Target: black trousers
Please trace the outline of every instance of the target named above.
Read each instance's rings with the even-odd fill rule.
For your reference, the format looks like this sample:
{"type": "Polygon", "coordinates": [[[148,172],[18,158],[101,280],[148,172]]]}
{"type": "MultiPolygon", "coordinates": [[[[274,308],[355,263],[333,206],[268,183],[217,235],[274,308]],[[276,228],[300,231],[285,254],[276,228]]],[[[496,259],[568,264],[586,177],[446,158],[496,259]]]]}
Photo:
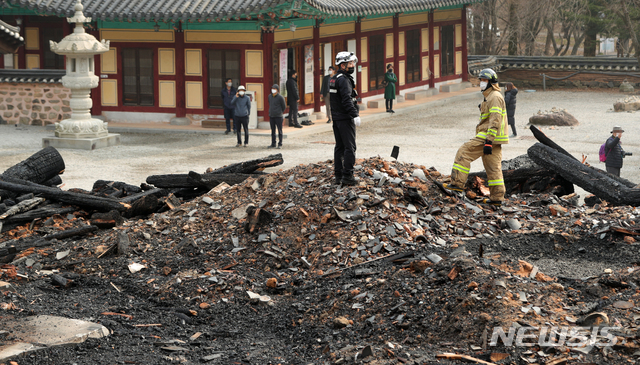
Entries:
{"type": "Polygon", "coordinates": [[[607,172],[619,177],[620,175],[621,168],[617,167],[607,166],[606,164],[606,170],[607,172]]]}
{"type": "Polygon", "coordinates": [[[391,110],[393,106],[393,99],[385,99],[386,110],[391,110]]]}
{"type": "Polygon", "coordinates": [[[513,135],[517,135],[517,132],[515,126],[515,120],[514,116],[509,116],[507,117],[508,121],[509,126],[510,125],[513,135]]]}
{"type": "Polygon", "coordinates": [[[288,126],[293,126],[298,124],[298,105],[299,104],[295,103],[289,106],[288,126]]]}
{"type": "Polygon", "coordinates": [[[240,144],[242,143],[241,138],[241,126],[243,130],[244,129],[245,138],[244,139],[244,144],[248,144],[249,136],[248,131],[248,127],[249,117],[247,116],[235,116],[234,119],[234,127],[236,131],[237,137],[237,143],[240,144]]]}
{"type": "Polygon", "coordinates": [[[344,176],[352,176],[354,170],[356,146],[356,128],[353,120],[349,119],[350,120],[333,120],[333,130],[336,143],[334,150],[334,169],[336,178],[344,176]]]}
{"type": "Polygon", "coordinates": [[[278,132],[279,144],[281,146],[282,146],[283,138],[283,117],[270,117],[271,136],[272,140],[272,146],[276,146],[276,128],[278,132]]]}
{"type": "MultiPolygon", "coordinates": [[[[226,130],[229,131],[231,130],[231,119],[235,118],[234,117],[234,109],[226,108],[225,106],[224,111],[224,116],[226,123],[226,130]]],[[[235,130],[235,126],[234,124],[234,128],[235,130]]]]}

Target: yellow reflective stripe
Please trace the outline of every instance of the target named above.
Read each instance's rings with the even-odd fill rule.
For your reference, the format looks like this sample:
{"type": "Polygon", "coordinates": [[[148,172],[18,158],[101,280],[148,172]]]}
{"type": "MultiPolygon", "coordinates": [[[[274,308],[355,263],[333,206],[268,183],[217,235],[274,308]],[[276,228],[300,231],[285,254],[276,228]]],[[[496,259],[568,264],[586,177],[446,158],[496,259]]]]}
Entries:
{"type": "Polygon", "coordinates": [[[499,136],[494,139],[494,142],[508,142],[509,140],[508,136],[499,136]]]}
{"type": "Polygon", "coordinates": [[[498,107],[493,107],[490,109],[490,113],[497,113],[501,115],[506,115],[506,110],[498,107]]]}
{"type": "Polygon", "coordinates": [[[504,181],[502,180],[488,180],[488,184],[489,186],[504,185],[504,181]]]}
{"type": "Polygon", "coordinates": [[[487,135],[486,133],[480,132],[476,135],[477,138],[486,139],[487,135]]]}
{"type": "Polygon", "coordinates": [[[492,129],[488,129],[487,133],[495,137],[497,135],[497,131],[496,131],[492,129]]]}
{"type": "Polygon", "coordinates": [[[466,174],[469,174],[470,168],[466,168],[463,166],[458,164],[454,164],[453,166],[453,170],[456,170],[462,172],[466,174]]]}

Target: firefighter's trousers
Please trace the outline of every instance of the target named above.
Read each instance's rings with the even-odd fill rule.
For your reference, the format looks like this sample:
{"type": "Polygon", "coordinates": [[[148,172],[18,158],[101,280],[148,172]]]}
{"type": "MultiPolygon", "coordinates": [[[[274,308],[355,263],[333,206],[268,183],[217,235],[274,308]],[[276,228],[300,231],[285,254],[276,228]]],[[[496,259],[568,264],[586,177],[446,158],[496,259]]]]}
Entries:
{"type": "Polygon", "coordinates": [[[502,155],[501,144],[493,145],[492,155],[484,155],[483,151],[484,141],[474,138],[461,146],[457,152],[452,170],[451,176],[452,184],[464,188],[470,169],[471,162],[481,157],[488,179],[488,186],[490,190],[490,199],[494,201],[504,201],[505,189],[501,166],[502,155]]]}

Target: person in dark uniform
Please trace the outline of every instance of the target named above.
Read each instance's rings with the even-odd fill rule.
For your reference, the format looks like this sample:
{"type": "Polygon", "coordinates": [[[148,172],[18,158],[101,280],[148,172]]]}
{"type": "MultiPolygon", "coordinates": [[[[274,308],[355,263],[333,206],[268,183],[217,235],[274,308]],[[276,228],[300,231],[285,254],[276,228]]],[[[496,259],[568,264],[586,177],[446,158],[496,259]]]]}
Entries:
{"type": "Polygon", "coordinates": [[[505,93],[504,98],[506,106],[508,123],[511,128],[512,134],[509,138],[517,137],[517,133],[515,125],[515,114],[517,97],[518,89],[510,82],[505,82],[505,93]]]}
{"type": "MultiPolygon", "coordinates": [[[[229,134],[231,130],[231,120],[234,119],[234,111],[235,109],[233,105],[231,105],[231,101],[238,91],[233,87],[233,83],[231,78],[227,78],[225,82],[225,87],[221,91],[221,96],[223,100],[223,104],[224,116],[226,124],[226,129],[225,134],[229,134]]],[[[232,127],[234,128],[233,132],[236,133],[235,126],[235,122],[232,127]]]]}
{"type": "Polygon", "coordinates": [[[359,181],[353,176],[355,162],[356,140],[356,127],[360,125],[361,121],[357,104],[357,93],[352,75],[355,69],[355,65],[359,59],[351,52],[339,52],[336,56],[337,73],[331,78],[329,83],[331,110],[333,125],[333,130],[336,143],[334,151],[334,163],[335,183],[345,185],[356,185],[359,181]]]}
{"type": "Polygon", "coordinates": [[[297,128],[302,128],[302,125],[299,124],[297,119],[298,115],[298,109],[299,95],[297,81],[297,73],[295,70],[291,70],[291,76],[286,82],[287,97],[287,101],[289,106],[289,110],[288,125],[297,128]]]}

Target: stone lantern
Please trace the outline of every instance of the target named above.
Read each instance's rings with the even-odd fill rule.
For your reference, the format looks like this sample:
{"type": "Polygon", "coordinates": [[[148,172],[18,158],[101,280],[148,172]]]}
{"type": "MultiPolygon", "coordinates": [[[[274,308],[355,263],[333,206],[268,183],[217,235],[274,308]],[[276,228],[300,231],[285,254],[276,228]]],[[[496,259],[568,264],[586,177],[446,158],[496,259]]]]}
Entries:
{"type": "Polygon", "coordinates": [[[76,25],[73,33],[65,37],[58,43],[50,41],[51,51],[57,54],[66,56],[66,75],[62,77],[62,84],[71,91],[70,107],[72,117],[55,124],[55,138],[43,138],[43,146],[83,149],[91,149],[110,146],[119,144],[119,134],[108,134],[107,123],[99,119],[92,118],[90,111],[92,106],[92,100],[90,96],[91,89],[96,88],[99,84],[99,77],[95,75],[94,59],[96,55],[109,51],[109,40],[100,42],[92,35],[85,33],[83,23],[91,22],[91,18],[85,17],[82,11],[83,7],[81,0],[77,0],[74,16],[66,20],[76,25]]]}

